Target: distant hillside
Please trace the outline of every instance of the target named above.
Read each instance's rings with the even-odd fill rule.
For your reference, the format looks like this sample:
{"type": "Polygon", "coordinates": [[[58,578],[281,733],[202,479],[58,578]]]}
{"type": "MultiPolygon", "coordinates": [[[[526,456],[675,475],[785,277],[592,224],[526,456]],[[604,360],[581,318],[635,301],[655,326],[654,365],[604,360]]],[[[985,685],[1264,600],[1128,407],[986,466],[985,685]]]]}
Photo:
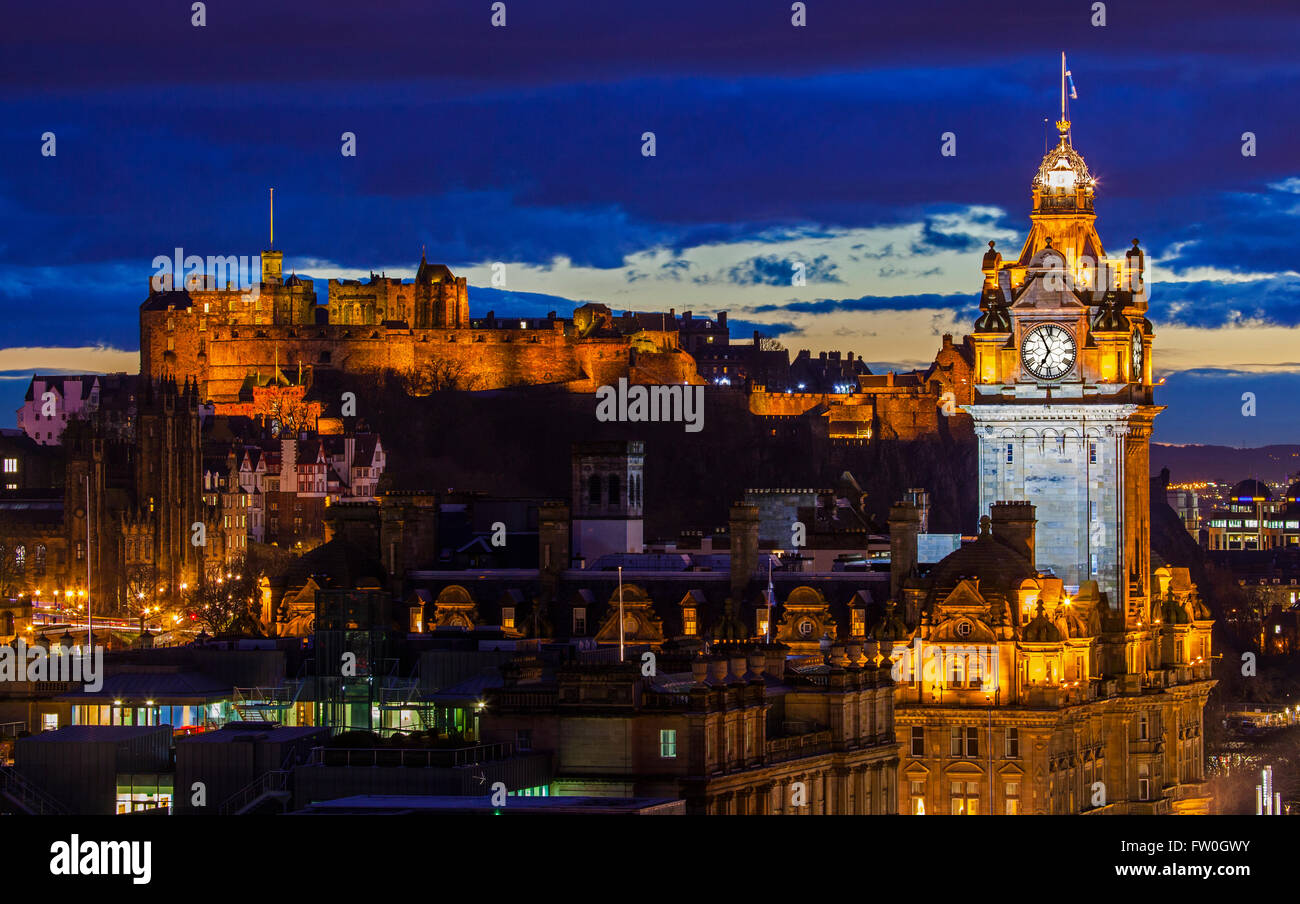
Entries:
{"type": "Polygon", "coordinates": [[[1151,474],[1157,474],[1163,467],[1169,467],[1172,482],[1181,483],[1201,481],[1234,482],[1249,477],[1271,482],[1287,480],[1288,476],[1300,471],[1300,445],[1288,444],[1271,445],[1258,448],[1238,448],[1214,445],[1168,445],[1156,443],[1152,445],[1150,460],[1151,474]]]}

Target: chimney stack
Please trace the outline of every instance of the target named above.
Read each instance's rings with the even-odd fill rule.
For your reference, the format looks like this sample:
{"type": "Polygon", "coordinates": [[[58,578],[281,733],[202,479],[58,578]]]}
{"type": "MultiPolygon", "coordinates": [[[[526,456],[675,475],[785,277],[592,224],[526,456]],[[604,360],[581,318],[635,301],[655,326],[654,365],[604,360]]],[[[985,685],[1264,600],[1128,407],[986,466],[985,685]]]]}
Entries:
{"type": "Polygon", "coordinates": [[[739,607],[745,599],[745,592],[758,567],[757,559],[760,519],[758,507],[752,504],[736,503],[731,507],[729,527],[730,537],[730,559],[731,597],[739,607]]]}
{"type": "Polygon", "coordinates": [[[891,561],[890,570],[890,598],[899,601],[899,594],[903,580],[914,573],[918,560],[918,535],[920,531],[921,515],[916,506],[910,502],[899,502],[891,507],[888,522],[890,538],[891,561]]]}
{"type": "Polygon", "coordinates": [[[1036,567],[1035,538],[1036,515],[1034,505],[1027,501],[997,501],[990,507],[991,523],[991,531],[994,538],[1023,555],[1032,567],[1036,567]]]}

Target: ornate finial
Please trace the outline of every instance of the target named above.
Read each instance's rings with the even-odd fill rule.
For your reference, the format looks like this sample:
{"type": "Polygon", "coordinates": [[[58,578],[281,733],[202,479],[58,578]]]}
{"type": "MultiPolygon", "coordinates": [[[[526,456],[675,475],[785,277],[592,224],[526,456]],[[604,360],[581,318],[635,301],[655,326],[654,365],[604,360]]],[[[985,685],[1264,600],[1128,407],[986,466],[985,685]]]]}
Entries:
{"type": "Polygon", "coordinates": [[[995,246],[995,242],[991,240],[988,244],[990,250],[994,250],[995,246]]]}
{"type": "Polygon", "coordinates": [[[1052,237],[1047,235],[1046,239],[1045,248],[1051,249],[1052,245],[1052,237]]]}

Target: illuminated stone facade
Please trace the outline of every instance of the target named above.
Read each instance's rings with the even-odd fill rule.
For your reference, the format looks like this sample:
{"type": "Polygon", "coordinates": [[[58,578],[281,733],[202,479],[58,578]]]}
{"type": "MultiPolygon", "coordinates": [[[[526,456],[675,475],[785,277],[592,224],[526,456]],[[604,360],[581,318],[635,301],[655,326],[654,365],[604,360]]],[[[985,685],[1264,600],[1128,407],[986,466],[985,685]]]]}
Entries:
{"type": "Polygon", "coordinates": [[[506,328],[496,320],[476,326],[469,319],[467,283],[444,266],[421,261],[414,283],[374,275],[368,280],[329,280],[326,304],[319,304],[312,279],[281,276],[279,252],[263,252],[261,281],[255,289],[215,288],[205,276],[189,279],[185,291],[153,288],[140,310],[141,373],[152,380],[168,375],[196,381],[204,401],[236,404],[249,378],[295,368],[311,371],[320,368],[356,375],[385,371],[412,377],[418,386],[480,390],[551,383],[575,392],[591,392],[624,376],[634,383],[701,383],[692,357],[679,348],[677,328],[623,330],[602,306],[586,305],[576,311],[573,320],[521,321],[517,328],[506,328]]]}
{"type": "MultiPolygon", "coordinates": [[[[1059,145],[1047,154],[1033,183],[1033,227],[1017,260],[1005,263],[991,245],[984,258],[981,315],[975,325],[973,399],[967,406],[979,444],[980,535],[921,575],[913,555],[893,561],[900,614],[875,628],[895,663],[896,717],[900,747],[900,813],[923,814],[1207,813],[1211,806],[1204,780],[1203,709],[1214,682],[1210,677],[1212,620],[1185,568],[1151,568],[1148,441],[1155,415],[1150,357],[1152,339],[1137,243],[1122,262],[1107,262],[1093,223],[1094,181],[1069,139],[1068,122],[1061,122],[1059,145]]],[[[891,512],[891,527],[902,532],[916,529],[904,503],[891,512]]]]}

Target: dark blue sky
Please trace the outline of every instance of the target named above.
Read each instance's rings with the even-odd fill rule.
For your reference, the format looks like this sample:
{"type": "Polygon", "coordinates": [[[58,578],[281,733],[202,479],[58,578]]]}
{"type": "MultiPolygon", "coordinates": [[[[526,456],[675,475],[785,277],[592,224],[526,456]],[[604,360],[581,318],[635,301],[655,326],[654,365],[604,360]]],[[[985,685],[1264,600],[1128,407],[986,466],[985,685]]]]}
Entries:
{"type": "MultiPolygon", "coordinates": [[[[1270,2],[1108,3],[1106,27],[1090,26],[1091,2],[980,5],[966,2],[879,4],[809,0],[807,28],[791,27],[791,2],[744,0],[638,3],[507,0],[507,27],[490,27],[490,2],[287,3],[209,2],[206,28],[192,27],[188,3],[54,3],[10,9],[0,42],[0,373],[103,364],[137,348],[137,312],[155,256],[179,246],[198,254],[255,254],[266,245],[266,187],[276,187],[277,242],[289,266],[314,276],[412,270],[422,248],[471,278],[471,312],[539,311],[591,299],[622,309],[728,310],[798,348],[855,350],[879,367],[914,367],[937,347],[941,331],[967,329],[984,242],[1015,251],[1028,226],[1029,181],[1044,150],[1044,117],[1055,118],[1059,52],[1067,51],[1080,96],[1072,105],[1075,144],[1099,179],[1099,231],[1112,252],[1139,235],[1153,262],[1156,365],[1167,378],[1157,440],[1235,444],[1294,441],[1300,355],[1291,353],[1300,318],[1294,239],[1300,202],[1298,15],[1270,2]],[[809,286],[794,291],[779,278],[792,254],[809,262],[809,286]],[[513,296],[481,291],[493,261],[507,262],[513,296]],[[939,135],[956,133],[958,156],[939,157],[939,135]],[[41,157],[41,133],[56,133],[58,157],[41,157]],[[1258,417],[1240,416],[1245,391],[1258,395],[1258,417]],[[357,157],[340,155],[342,132],[356,133],[357,157]],[[1242,157],[1241,134],[1256,133],[1258,156],[1242,157]],[[656,133],[657,156],[640,155],[642,132],[656,133]]],[[[26,383],[0,379],[0,412],[13,410],[26,383]]]]}

